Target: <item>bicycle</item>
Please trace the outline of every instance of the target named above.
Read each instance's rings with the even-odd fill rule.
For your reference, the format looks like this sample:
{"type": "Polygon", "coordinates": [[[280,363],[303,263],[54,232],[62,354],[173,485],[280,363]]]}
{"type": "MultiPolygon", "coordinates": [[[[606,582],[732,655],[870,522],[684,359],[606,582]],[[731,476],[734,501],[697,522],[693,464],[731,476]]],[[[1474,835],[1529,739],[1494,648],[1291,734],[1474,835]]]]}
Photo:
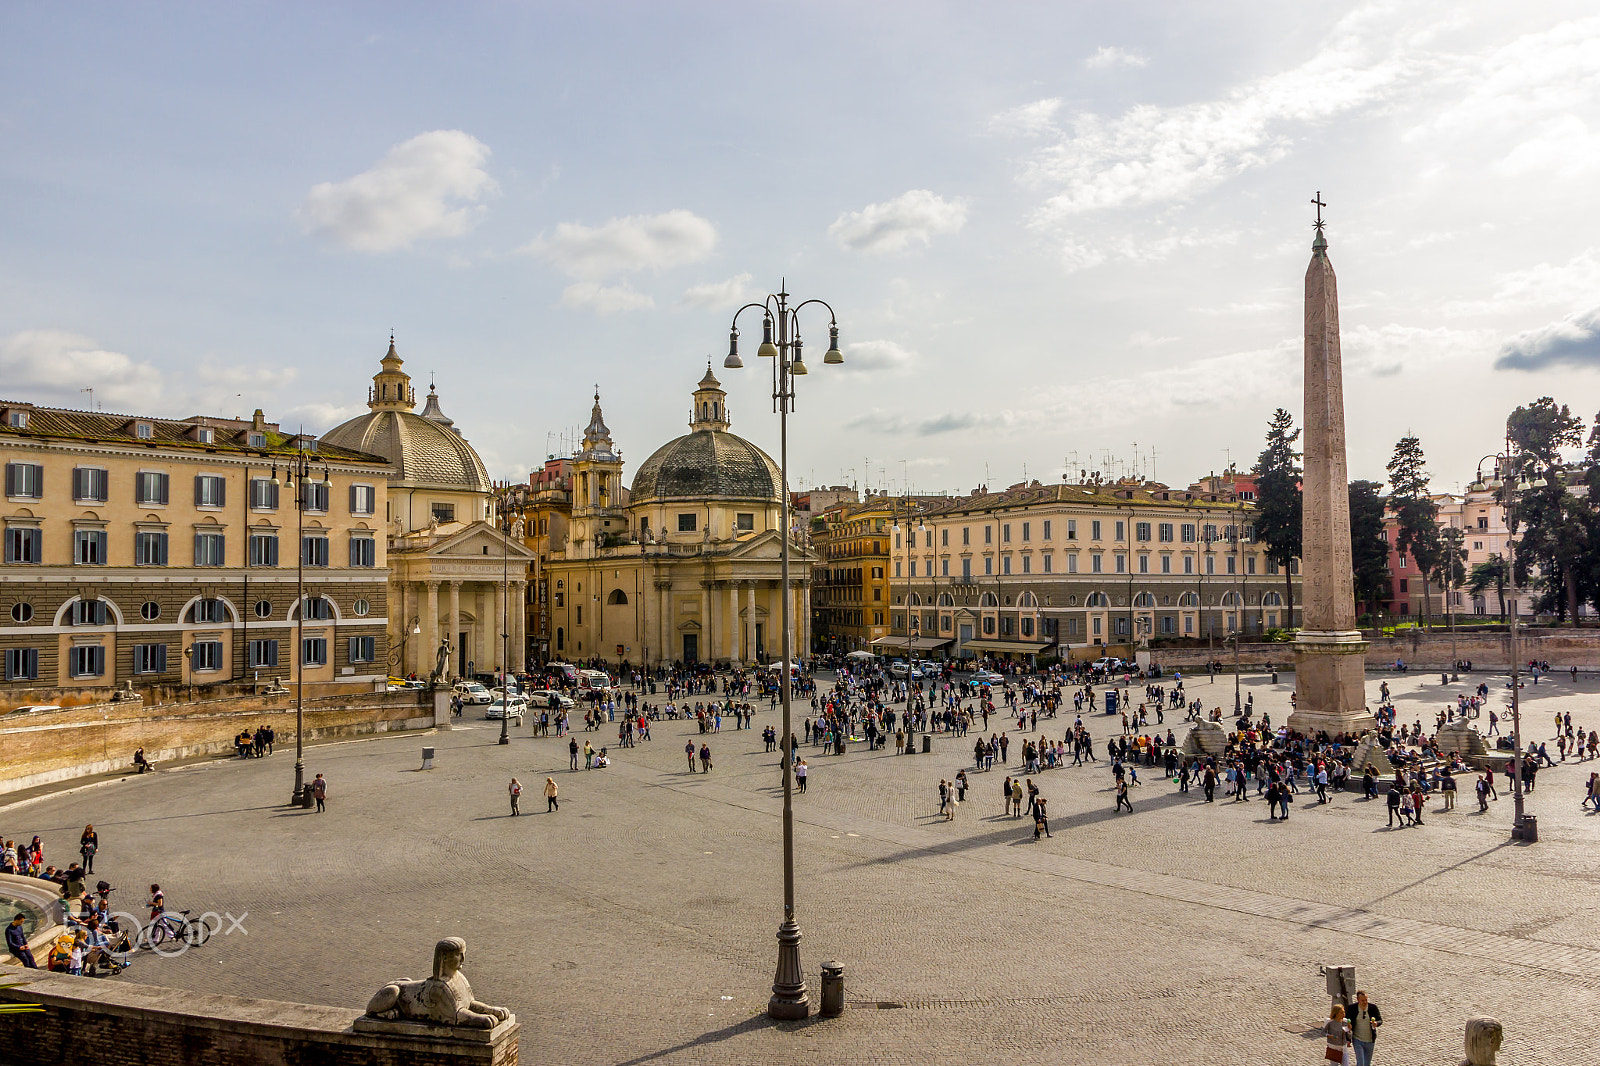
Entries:
{"type": "Polygon", "coordinates": [[[179,945],[170,954],[180,954],[189,947],[202,945],[220,929],[220,920],[208,914],[197,918],[191,917],[192,911],[182,910],[177,912],[165,911],[139,932],[137,948],[154,950],[159,954],[166,955],[170,952],[163,947],[170,942],[179,945]]]}

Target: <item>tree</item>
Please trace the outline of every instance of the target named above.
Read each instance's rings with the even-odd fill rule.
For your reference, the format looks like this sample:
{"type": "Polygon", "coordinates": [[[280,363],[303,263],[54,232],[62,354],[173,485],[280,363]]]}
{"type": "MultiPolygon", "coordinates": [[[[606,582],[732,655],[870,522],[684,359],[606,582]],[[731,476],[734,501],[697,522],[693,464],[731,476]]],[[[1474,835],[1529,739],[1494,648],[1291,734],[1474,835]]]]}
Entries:
{"type": "Polygon", "coordinates": [[[1561,621],[1576,615],[1580,584],[1587,569],[1590,517],[1587,502],[1569,492],[1562,450],[1583,446],[1583,420],[1548,396],[1516,408],[1507,419],[1507,434],[1513,446],[1514,468],[1520,489],[1509,522],[1524,528],[1516,548],[1514,582],[1525,586],[1535,580],[1544,592],[1536,609],[1553,611],[1561,621]]]}
{"type": "Polygon", "coordinates": [[[1506,622],[1506,602],[1505,595],[1509,577],[1509,570],[1505,558],[1498,554],[1494,554],[1487,560],[1474,566],[1469,574],[1468,588],[1473,597],[1481,596],[1491,586],[1495,588],[1498,598],[1499,616],[1502,623],[1506,622]]]}
{"type": "Polygon", "coordinates": [[[1434,572],[1433,576],[1445,590],[1447,613],[1454,614],[1450,610],[1449,598],[1452,590],[1461,586],[1466,578],[1465,562],[1468,556],[1463,541],[1464,531],[1455,526],[1450,526],[1440,530],[1441,549],[1439,563],[1434,572]]]}
{"type": "Polygon", "coordinates": [[[1388,599],[1387,563],[1389,546],[1383,535],[1383,526],[1385,505],[1381,494],[1382,482],[1358,480],[1350,483],[1348,488],[1354,589],[1357,601],[1377,605],[1388,599]]]}
{"type": "Polygon", "coordinates": [[[1423,579],[1423,617],[1427,621],[1431,599],[1430,576],[1442,564],[1444,551],[1437,523],[1437,504],[1428,493],[1429,478],[1419,438],[1408,435],[1397,442],[1395,453],[1387,467],[1392,491],[1388,504],[1398,520],[1397,545],[1402,554],[1410,557],[1423,579]]]}
{"type": "Polygon", "coordinates": [[[1293,626],[1294,604],[1290,567],[1291,561],[1301,556],[1303,502],[1301,486],[1302,471],[1298,462],[1302,454],[1294,448],[1302,432],[1294,427],[1292,414],[1279,407],[1269,421],[1265,448],[1260,454],[1253,470],[1256,482],[1255,523],[1257,538],[1264,544],[1266,557],[1281,568],[1284,576],[1287,608],[1286,627],[1293,626]]]}

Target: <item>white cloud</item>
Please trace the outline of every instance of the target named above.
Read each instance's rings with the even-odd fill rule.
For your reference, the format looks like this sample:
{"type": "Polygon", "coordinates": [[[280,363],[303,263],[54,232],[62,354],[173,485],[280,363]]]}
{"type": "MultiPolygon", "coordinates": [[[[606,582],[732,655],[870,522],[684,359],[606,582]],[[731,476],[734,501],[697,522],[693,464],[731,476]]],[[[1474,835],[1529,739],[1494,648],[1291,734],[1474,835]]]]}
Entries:
{"type": "Polygon", "coordinates": [[[755,293],[751,273],[742,273],[724,281],[704,283],[689,287],[684,293],[682,302],[690,306],[709,309],[726,308],[730,311],[751,300],[755,293]]]}
{"type": "Polygon", "coordinates": [[[343,181],[314,185],[296,214],[306,231],[356,251],[385,252],[407,247],[417,240],[461,236],[481,217],[483,208],[475,203],[496,190],[495,182],[483,168],[491,150],[481,142],[461,130],[436,130],[419,135],[392,148],[373,168],[343,181]]]}
{"type": "Polygon", "coordinates": [[[655,215],[616,217],[594,228],[577,223],[559,223],[550,239],[540,238],[521,250],[537,255],[572,277],[595,282],[617,274],[647,270],[657,270],[702,260],[713,250],[717,237],[713,223],[687,210],[679,209],[655,215]]]}
{"type": "Polygon", "coordinates": [[[1054,118],[1064,102],[1058,97],[1039,100],[1004,111],[992,117],[989,124],[991,131],[999,133],[1029,136],[1055,131],[1054,118]]]}
{"type": "Polygon", "coordinates": [[[1093,244],[1066,237],[1061,238],[1059,253],[1063,267],[1070,272],[1097,266],[1108,261],[1120,261],[1146,264],[1162,261],[1181,251],[1214,248],[1232,245],[1238,241],[1239,234],[1234,232],[1192,230],[1183,232],[1169,231],[1158,235],[1138,236],[1124,234],[1093,244]]]}
{"type": "Polygon", "coordinates": [[[842,214],[829,228],[828,233],[841,247],[859,252],[878,253],[902,251],[916,241],[927,247],[933,236],[960,231],[966,221],[967,209],[962,200],[947,200],[928,190],[914,189],[886,202],[871,204],[861,211],[842,214]]]}
{"type": "Polygon", "coordinates": [[[589,310],[599,314],[607,314],[653,308],[655,304],[653,298],[646,294],[638,292],[625,283],[613,286],[606,286],[594,281],[583,281],[569,286],[563,291],[561,301],[564,306],[575,309],[589,310]]]}
{"type": "Polygon", "coordinates": [[[1449,315],[1502,313],[1535,308],[1589,306],[1600,287],[1600,249],[1591,248],[1580,253],[1564,264],[1541,263],[1524,269],[1501,274],[1496,279],[1493,293],[1488,299],[1451,301],[1445,305],[1444,312],[1449,315]]]}
{"type": "Polygon", "coordinates": [[[306,432],[320,435],[367,410],[364,404],[339,404],[328,402],[310,402],[285,409],[277,420],[286,432],[303,426],[306,432]]]}
{"type": "Polygon", "coordinates": [[[1148,58],[1115,46],[1102,46],[1084,60],[1084,66],[1092,70],[1103,70],[1115,67],[1125,67],[1140,68],[1147,65],[1148,58]]]}
{"type": "Polygon", "coordinates": [[[1562,319],[1519,334],[1502,346],[1494,365],[1496,369],[1510,369],[1534,371],[1564,366],[1590,370],[1600,365],[1600,306],[1579,314],[1569,315],[1562,319]]]}
{"type": "Polygon", "coordinates": [[[102,349],[93,339],[64,330],[43,329],[18,332],[0,339],[0,379],[9,398],[83,410],[90,409],[90,395],[79,390],[92,387],[95,406],[132,413],[151,413],[156,409],[162,394],[162,376],[152,365],[118,352],[102,349]]]}
{"type": "Polygon", "coordinates": [[[845,361],[841,369],[863,372],[886,370],[899,370],[909,367],[916,358],[915,354],[895,342],[887,340],[867,340],[845,344],[844,349],[845,361]]]}

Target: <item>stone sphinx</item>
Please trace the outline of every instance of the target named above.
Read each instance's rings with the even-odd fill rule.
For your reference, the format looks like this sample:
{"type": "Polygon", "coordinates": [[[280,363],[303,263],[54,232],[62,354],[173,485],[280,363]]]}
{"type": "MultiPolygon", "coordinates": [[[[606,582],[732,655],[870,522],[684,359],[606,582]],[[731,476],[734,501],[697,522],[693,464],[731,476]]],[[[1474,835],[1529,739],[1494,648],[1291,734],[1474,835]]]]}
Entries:
{"type": "Polygon", "coordinates": [[[506,1008],[488,1005],[474,999],[470,985],[461,969],[466,957],[465,940],[450,936],[437,942],[434,954],[433,976],[422,980],[404,979],[387,984],[374,995],[367,1008],[367,1017],[391,1021],[419,1023],[470,1029],[490,1029],[513,1016],[506,1008]]]}
{"type": "Polygon", "coordinates": [[[1503,1029],[1498,1020],[1483,1015],[1467,1019],[1464,1044],[1467,1057],[1462,1061],[1461,1066],[1495,1066],[1496,1056],[1503,1041],[1503,1029]]]}

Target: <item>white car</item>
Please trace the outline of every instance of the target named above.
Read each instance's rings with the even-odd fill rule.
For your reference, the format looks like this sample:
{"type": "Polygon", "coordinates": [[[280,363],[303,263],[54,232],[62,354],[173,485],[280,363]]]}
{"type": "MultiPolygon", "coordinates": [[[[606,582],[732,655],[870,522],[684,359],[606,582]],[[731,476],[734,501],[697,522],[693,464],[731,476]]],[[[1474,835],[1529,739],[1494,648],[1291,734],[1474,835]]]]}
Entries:
{"type": "Polygon", "coordinates": [[[971,680],[975,683],[1004,683],[1004,676],[988,670],[978,670],[973,675],[971,680]]]}
{"type": "Polygon", "coordinates": [[[497,699],[488,706],[485,715],[486,719],[497,720],[508,717],[514,720],[520,725],[526,709],[526,702],[521,696],[512,696],[509,703],[509,714],[507,710],[507,703],[503,700],[497,699]]]}
{"type": "Polygon", "coordinates": [[[559,692],[552,690],[534,690],[527,695],[527,702],[530,707],[541,711],[551,707],[551,700],[555,700],[555,707],[564,710],[573,708],[576,704],[575,700],[559,692]]]}
{"type": "Polygon", "coordinates": [[[1091,663],[1092,668],[1108,672],[1115,672],[1125,668],[1122,660],[1115,657],[1103,657],[1096,660],[1091,663]]]}
{"type": "Polygon", "coordinates": [[[460,696],[464,705],[481,705],[493,703],[494,698],[487,688],[478,682],[470,681],[458,681],[453,687],[453,691],[460,696]]]}

